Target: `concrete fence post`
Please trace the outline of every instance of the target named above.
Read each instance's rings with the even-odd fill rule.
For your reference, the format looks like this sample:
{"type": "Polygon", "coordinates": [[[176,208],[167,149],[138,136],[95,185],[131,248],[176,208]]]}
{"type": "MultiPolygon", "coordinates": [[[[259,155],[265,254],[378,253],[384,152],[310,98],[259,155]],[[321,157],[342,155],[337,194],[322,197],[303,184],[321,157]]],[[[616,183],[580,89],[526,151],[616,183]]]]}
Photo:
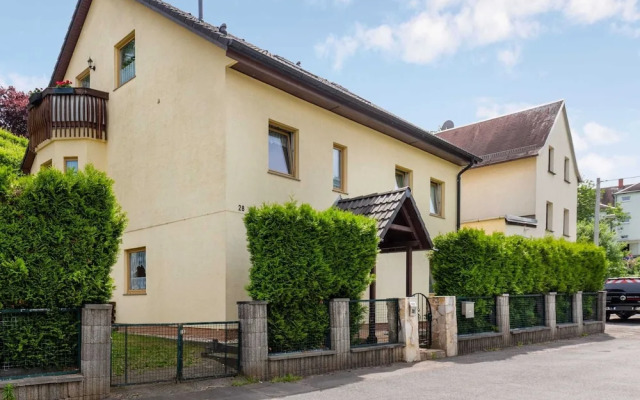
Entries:
{"type": "Polygon", "coordinates": [[[607,292],[605,291],[599,291],[598,293],[597,304],[597,313],[598,311],[597,320],[606,323],[606,298],[607,292]]]}
{"type": "Polygon", "coordinates": [[[387,311],[387,321],[389,329],[389,336],[388,338],[390,343],[394,343],[398,342],[399,338],[399,320],[398,322],[400,304],[403,299],[398,297],[397,302],[391,301],[386,301],[387,311]]]}
{"type": "Polygon", "coordinates": [[[410,298],[402,298],[398,299],[398,305],[400,324],[400,330],[398,342],[404,344],[403,359],[406,362],[415,362],[420,361],[419,336],[419,324],[417,310],[417,301],[414,296],[410,298]],[[414,305],[412,306],[412,301],[414,305]]]}
{"type": "Polygon", "coordinates": [[[84,379],[83,387],[84,398],[93,399],[99,399],[106,398],[110,392],[111,342],[111,316],[112,306],[109,304],[89,304],[82,307],[81,341],[81,373],[84,379]]]}
{"type": "Polygon", "coordinates": [[[438,349],[444,350],[447,357],[456,356],[458,351],[457,335],[456,296],[435,296],[428,299],[431,305],[433,318],[432,321],[432,347],[438,349]]]}
{"type": "Polygon", "coordinates": [[[556,292],[551,292],[545,295],[545,326],[549,327],[550,329],[551,340],[555,340],[556,336],[557,328],[556,303],[556,292]]]}
{"type": "Polygon", "coordinates": [[[496,297],[496,323],[498,327],[499,331],[502,335],[503,345],[506,346],[510,346],[511,342],[510,333],[510,326],[509,303],[509,294],[503,294],[496,297]]]}
{"type": "Polygon", "coordinates": [[[582,295],[582,291],[578,291],[573,297],[572,301],[573,315],[574,321],[578,326],[578,335],[582,335],[584,329],[583,318],[582,295]]]}
{"type": "Polygon", "coordinates": [[[241,332],[241,347],[240,351],[241,361],[241,370],[244,375],[260,379],[266,379],[268,374],[268,348],[267,325],[267,302],[263,301],[242,301],[237,303],[240,328],[241,332]]]}
{"type": "Polygon", "coordinates": [[[332,299],[330,302],[330,331],[331,349],[336,352],[336,369],[345,369],[349,367],[350,341],[350,324],[349,299],[332,299]]]}

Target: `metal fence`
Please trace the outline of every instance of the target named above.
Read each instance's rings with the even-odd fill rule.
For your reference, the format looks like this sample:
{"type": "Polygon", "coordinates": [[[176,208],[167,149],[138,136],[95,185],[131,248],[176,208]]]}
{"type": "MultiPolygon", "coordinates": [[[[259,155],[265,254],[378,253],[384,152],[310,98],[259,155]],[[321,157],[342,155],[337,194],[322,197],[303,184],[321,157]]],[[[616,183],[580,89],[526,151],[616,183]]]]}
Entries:
{"type": "Polygon", "coordinates": [[[583,321],[592,321],[597,320],[598,312],[598,297],[597,293],[582,293],[583,321]]]}
{"type": "Polygon", "coordinates": [[[268,321],[268,350],[269,354],[277,354],[298,352],[327,350],[331,348],[330,328],[329,302],[324,302],[324,307],[319,309],[314,307],[313,312],[314,317],[312,323],[299,326],[296,321],[286,320],[278,320],[274,318],[271,309],[271,305],[267,305],[268,321]]]}
{"type": "Polygon", "coordinates": [[[399,321],[399,312],[398,299],[377,299],[375,300],[350,300],[350,325],[351,347],[369,346],[380,344],[391,344],[398,343],[399,321]]]}
{"type": "Polygon", "coordinates": [[[496,301],[495,297],[456,297],[456,313],[457,319],[458,335],[477,334],[477,333],[498,332],[499,330],[496,320],[496,301]],[[473,314],[465,313],[470,315],[463,315],[463,308],[469,308],[473,309],[473,314]],[[466,307],[461,306],[466,305],[466,307]]]}
{"type": "Polygon", "coordinates": [[[172,324],[112,324],[111,377],[111,385],[116,386],[167,381],[181,381],[190,379],[223,377],[237,375],[240,367],[240,343],[239,324],[236,320],[225,322],[215,322],[172,324]]]}
{"type": "Polygon", "coordinates": [[[555,299],[556,303],[556,320],[557,324],[562,324],[575,322],[573,316],[573,295],[567,294],[557,294],[555,299]]]}
{"type": "Polygon", "coordinates": [[[518,295],[510,296],[509,301],[510,327],[512,329],[524,328],[540,326],[545,326],[545,302],[544,295],[540,294],[538,295],[518,295]]]}
{"type": "Polygon", "coordinates": [[[20,309],[18,310],[0,310],[0,380],[34,376],[72,374],[80,372],[81,326],[81,309],[20,309]]]}

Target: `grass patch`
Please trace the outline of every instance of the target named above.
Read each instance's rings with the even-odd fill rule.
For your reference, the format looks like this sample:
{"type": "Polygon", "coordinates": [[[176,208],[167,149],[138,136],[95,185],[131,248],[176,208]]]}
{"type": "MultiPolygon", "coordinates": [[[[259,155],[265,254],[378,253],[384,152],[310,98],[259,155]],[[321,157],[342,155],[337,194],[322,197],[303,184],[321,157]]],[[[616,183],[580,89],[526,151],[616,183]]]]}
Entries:
{"type": "Polygon", "coordinates": [[[303,377],[290,374],[286,374],[286,375],[279,377],[274,377],[271,381],[271,383],[279,383],[296,382],[302,379],[302,378],[303,377]]]}
{"type": "Polygon", "coordinates": [[[246,385],[258,383],[260,382],[258,378],[253,377],[249,376],[243,376],[233,380],[231,385],[235,387],[245,386],[246,385]]]}
{"type": "MultiPolygon", "coordinates": [[[[127,341],[127,359],[129,371],[145,371],[163,368],[177,368],[177,339],[170,339],[144,335],[132,334],[128,334],[127,341]]],[[[125,333],[113,332],[111,336],[112,342],[112,375],[117,376],[124,375],[125,361],[125,333]]],[[[183,366],[188,367],[194,365],[200,358],[201,353],[205,351],[205,343],[199,343],[185,342],[183,345],[183,366]]]]}

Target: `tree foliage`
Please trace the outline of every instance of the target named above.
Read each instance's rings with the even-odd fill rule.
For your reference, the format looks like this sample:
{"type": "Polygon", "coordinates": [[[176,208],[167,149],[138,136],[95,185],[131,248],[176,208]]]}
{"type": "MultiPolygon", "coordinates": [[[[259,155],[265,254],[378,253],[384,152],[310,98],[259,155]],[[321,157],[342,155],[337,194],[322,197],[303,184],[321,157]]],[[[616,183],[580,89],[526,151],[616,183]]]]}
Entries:
{"type": "Polygon", "coordinates": [[[18,172],[20,169],[22,160],[24,156],[28,141],[25,138],[14,135],[7,131],[0,129],[0,166],[7,166],[11,172],[18,172]]]}
{"type": "Polygon", "coordinates": [[[579,290],[588,291],[596,291],[601,289],[605,280],[606,267],[605,254],[603,250],[593,244],[575,243],[549,237],[533,239],[516,236],[505,236],[499,232],[489,235],[480,230],[470,229],[463,229],[458,232],[454,232],[436,237],[433,243],[438,250],[431,253],[431,266],[435,282],[435,291],[439,295],[474,296],[495,296],[503,293],[518,294],[532,294],[552,292],[565,293],[574,293],[579,290]]]}
{"type": "MultiPolygon", "coordinates": [[[[595,218],[595,213],[596,191],[595,185],[591,180],[587,180],[578,185],[578,194],[577,217],[577,221],[589,221],[593,222],[595,218]]],[[[629,216],[624,211],[620,205],[612,204],[608,204],[605,212],[603,209],[600,216],[601,221],[608,221],[612,228],[614,228],[624,221],[629,216]]],[[[601,200],[604,193],[604,189],[601,189],[601,200]]]]}
{"type": "Polygon", "coordinates": [[[299,206],[292,201],[282,205],[264,205],[260,207],[251,207],[245,217],[245,223],[251,260],[250,282],[246,289],[253,299],[269,301],[269,344],[272,349],[285,350],[299,350],[321,345],[325,339],[329,326],[327,301],[334,298],[359,299],[372,280],[371,271],[375,264],[378,240],[375,221],[333,208],[319,212],[304,204],[299,206]]]}
{"type": "Polygon", "coordinates": [[[0,86],[0,128],[10,131],[17,135],[27,137],[27,124],[29,96],[26,93],[16,90],[13,86],[5,87],[0,86]]]}
{"type": "MultiPolygon", "coordinates": [[[[616,233],[607,222],[600,222],[599,227],[599,246],[604,249],[606,256],[607,277],[613,277],[626,276],[634,273],[633,268],[629,269],[629,264],[624,260],[625,254],[624,249],[626,245],[624,242],[619,242],[616,233]]],[[[577,225],[577,241],[581,243],[592,243],[594,236],[594,225],[593,221],[579,221],[577,225]]]]}

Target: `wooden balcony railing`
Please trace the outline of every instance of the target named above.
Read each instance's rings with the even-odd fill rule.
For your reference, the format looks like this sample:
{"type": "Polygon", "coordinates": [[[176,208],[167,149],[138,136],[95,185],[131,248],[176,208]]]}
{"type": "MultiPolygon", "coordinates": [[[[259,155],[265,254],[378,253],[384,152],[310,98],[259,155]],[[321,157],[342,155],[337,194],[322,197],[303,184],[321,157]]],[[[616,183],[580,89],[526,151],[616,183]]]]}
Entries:
{"type": "Polygon", "coordinates": [[[69,88],[67,94],[53,88],[47,88],[42,93],[42,98],[30,105],[28,120],[29,144],[29,150],[33,151],[45,140],[57,138],[89,138],[103,140],[107,140],[107,109],[108,93],[86,88],[69,88]]]}

